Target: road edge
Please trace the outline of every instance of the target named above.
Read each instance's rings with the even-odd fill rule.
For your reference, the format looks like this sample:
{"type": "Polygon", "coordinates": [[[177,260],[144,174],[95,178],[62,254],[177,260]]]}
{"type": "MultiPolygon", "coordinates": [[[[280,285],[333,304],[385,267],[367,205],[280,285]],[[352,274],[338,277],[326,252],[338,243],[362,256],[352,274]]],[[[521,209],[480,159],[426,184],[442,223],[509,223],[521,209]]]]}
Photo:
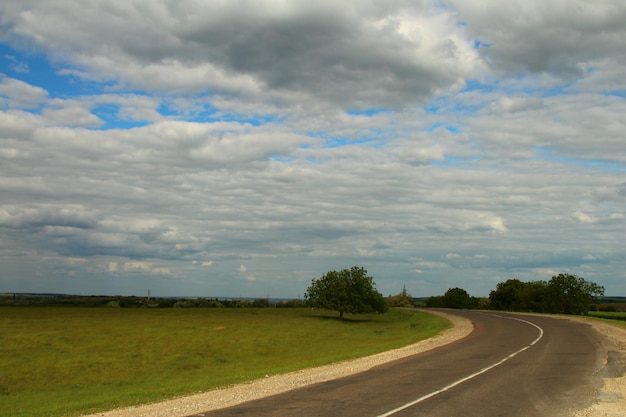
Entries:
{"type": "MultiPolygon", "coordinates": [[[[571,417],[623,417],[626,406],[626,374],[623,369],[626,367],[626,328],[602,321],[583,317],[568,317],[560,316],[561,318],[584,323],[589,325],[606,338],[610,345],[611,349],[618,353],[624,363],[622,365],[621,375],[602,375],[602,384],[594,403],[587,407],[575,411],[571,417]]],[[[604,368],[601,372],[605,372],[604,368]]]]}

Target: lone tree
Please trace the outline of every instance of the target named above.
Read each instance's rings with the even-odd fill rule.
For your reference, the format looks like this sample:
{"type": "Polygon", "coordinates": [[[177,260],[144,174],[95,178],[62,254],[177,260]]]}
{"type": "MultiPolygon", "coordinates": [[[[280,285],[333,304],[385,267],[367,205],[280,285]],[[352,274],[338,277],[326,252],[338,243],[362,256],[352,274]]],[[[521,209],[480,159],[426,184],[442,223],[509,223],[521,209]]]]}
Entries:
{"type": "Polygon", "coordinates": [[[367,276],[367,272],[364,268],[355,266],[350,269],[346,269],[339,271],[330,271],[318,279],[313,279],[304,296],[310,305],[339,312],[339,320],[343,319],[344,313],[360,314],[367,313],[385,313],[388,308],[384,298],[375,288],[375,284],[372,277],[367,276]]]}

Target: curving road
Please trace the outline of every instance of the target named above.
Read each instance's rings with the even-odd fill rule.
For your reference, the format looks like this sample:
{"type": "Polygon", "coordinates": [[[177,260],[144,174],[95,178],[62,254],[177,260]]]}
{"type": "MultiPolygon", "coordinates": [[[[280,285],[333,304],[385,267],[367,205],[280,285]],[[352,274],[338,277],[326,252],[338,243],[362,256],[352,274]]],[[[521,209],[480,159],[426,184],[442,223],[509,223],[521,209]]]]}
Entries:
{"type": "Polygon", "coordinates": [[[502,417],[555,417],[571,415],[571,410],[590,402],[600,382],[598,371],[602,366],[606,357],[602,336],[586,324],[550,317],[474,311],[445,311],[470,319],[476,329],[466,338],[434,350],[379,366],[362,373],[223,409],[194,415],[207,417],[244,416],[351,417],[461,416],[502,417]]]}

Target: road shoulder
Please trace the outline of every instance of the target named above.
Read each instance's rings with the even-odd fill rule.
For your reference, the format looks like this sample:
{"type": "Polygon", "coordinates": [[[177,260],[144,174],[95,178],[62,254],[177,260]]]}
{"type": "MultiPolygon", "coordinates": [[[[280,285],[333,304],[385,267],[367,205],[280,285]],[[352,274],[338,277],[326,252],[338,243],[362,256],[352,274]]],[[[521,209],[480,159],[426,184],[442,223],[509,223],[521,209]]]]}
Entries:
{"type": "Polygon", "coordinates": [[[601,372],[603,386],[598,393],[595,403],[584,409],[576,411],[572,417],[623,417],[626,409],[626,328],[610,324],[603,321],[583,318],[579,317],[568,317],[566,319],[580,321],[590,325],[607,339],[607,350],[609,354],[607,357],[607,362],[601,372]]]}

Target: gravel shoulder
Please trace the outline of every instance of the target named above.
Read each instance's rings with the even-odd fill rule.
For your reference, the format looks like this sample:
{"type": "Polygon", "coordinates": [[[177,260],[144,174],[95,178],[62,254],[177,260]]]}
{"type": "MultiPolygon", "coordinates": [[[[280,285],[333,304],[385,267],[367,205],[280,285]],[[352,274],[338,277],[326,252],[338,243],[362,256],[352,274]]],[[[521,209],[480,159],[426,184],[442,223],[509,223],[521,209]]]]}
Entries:
{"type": "MultiPolygon", "coordinates": [[[[450,343],[465,337],[473,331],[473,325],[469,320],[439,311],[428,311],[450,320],[455,325],[437,336],[409,346],[357,359],[265,378],[233,386],[156,403],[93,414],[84,417],[182,417],[231,406],[313,384],[322,382],[365,371],[375,366],[408,356],[424,352],[450,343]]],[[[626,362],[609,366],[614,370],[603,375],[603,387],[597,394],[596,402],[589,407],[575,412],[571,417],[623,417],[626,409],[626,362]]],[[[606,337],[608,349],[616,353],[616,360],[626,361],[626,329],[611,325],[601,321],[573,317],[568,320],[583,320],[606,337]]]]}
{"type": "Polygon", "coordinates": [[[611,363],[605,363],[605,368],[601,371],[603,386],[597,394],[595,403],[584,409],[578,411],[571,417],[623,417],[626,413],[626,328],[615,326],[602,321],[585,319],[583,318],[573,317],[567,319],[581,321],[590,325],[597,331],[606,337],[608,351],[612,353],[610,357],[611,363]]]}

